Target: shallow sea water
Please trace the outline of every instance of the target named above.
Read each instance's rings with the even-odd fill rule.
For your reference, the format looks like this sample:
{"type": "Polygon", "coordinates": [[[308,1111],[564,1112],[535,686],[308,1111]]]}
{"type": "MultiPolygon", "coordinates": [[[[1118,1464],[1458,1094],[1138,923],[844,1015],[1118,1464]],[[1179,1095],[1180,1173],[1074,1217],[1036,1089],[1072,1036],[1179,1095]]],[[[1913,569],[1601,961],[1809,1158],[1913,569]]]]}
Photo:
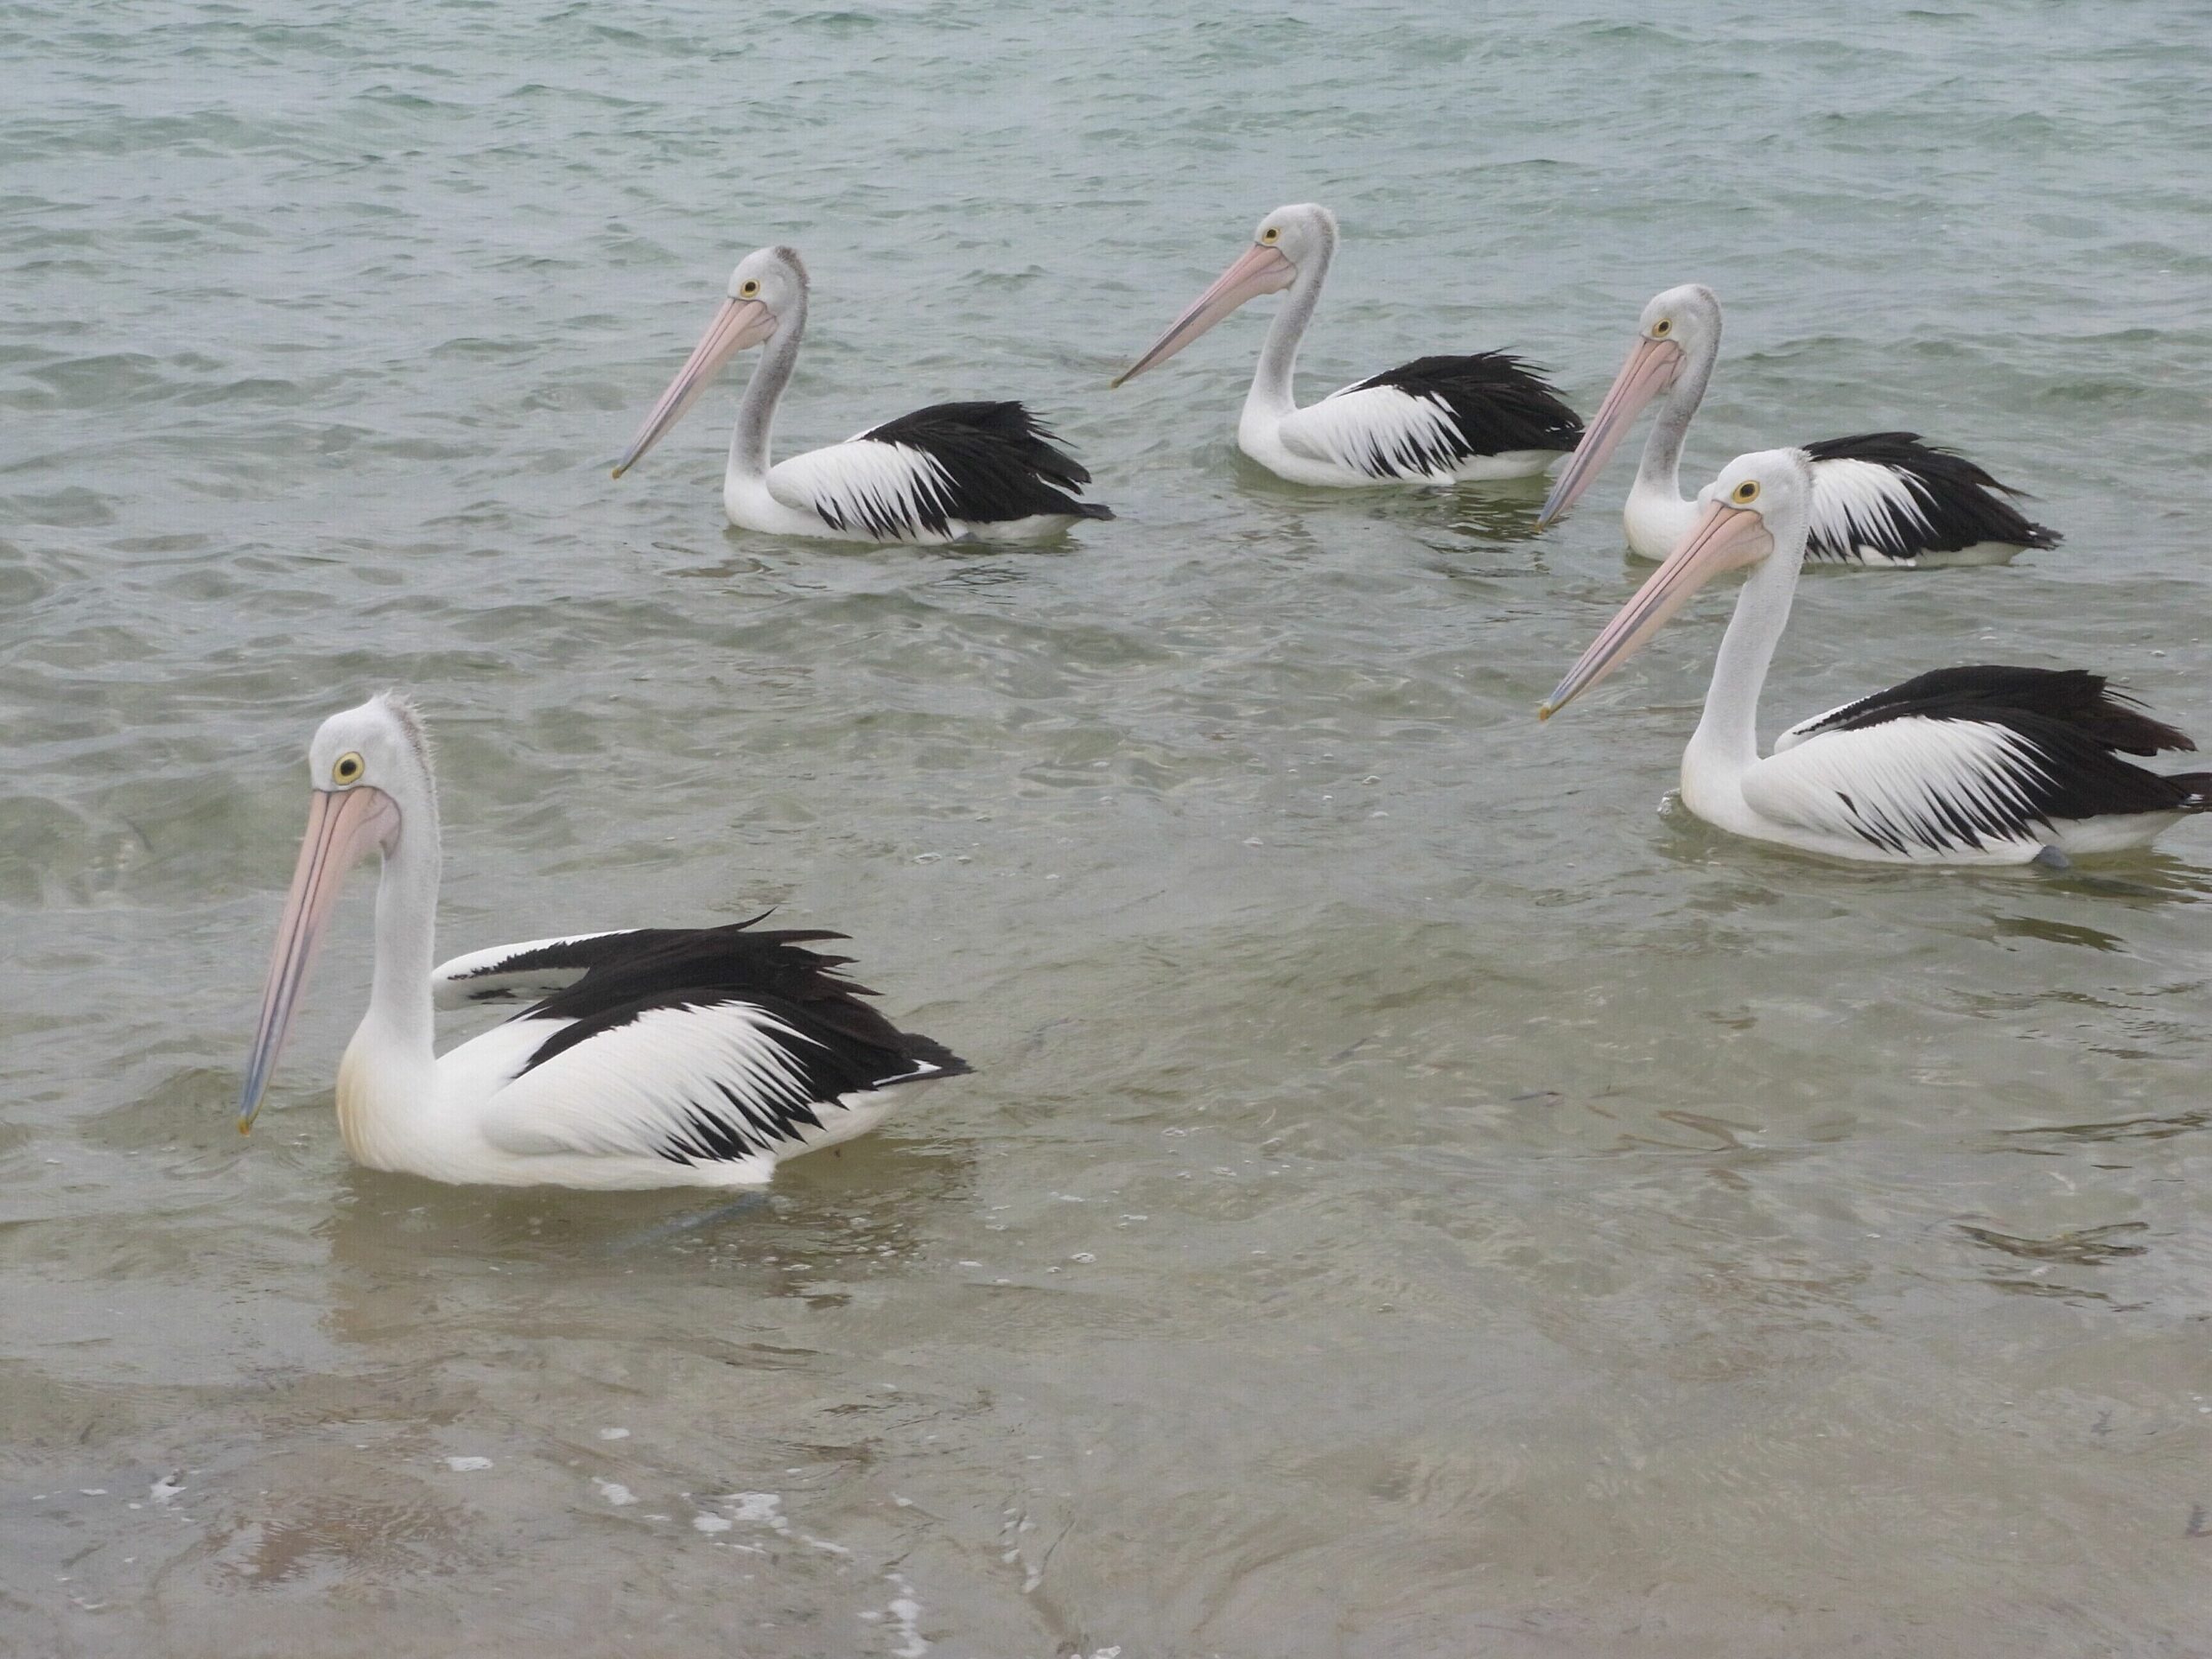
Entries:
{"type": "Polygon", "coordinates": [[[2056,876],[1850,868],[1729,842],[1664,805],[1727,607],[1713,595],[1604,689],[1543,728],[1533,707],[1637,578],[1618,548],[1625,457],[1562,530],[1533,533],[1540,484],[1414,497],[1300,491],[1241,461],[1230,434],[1264,321],[1244,315],[1123,392],[1104,385],[1281,200],[1331,202],[1347,238],[1306,357],[1307,395],[1424,351],[1511,346],[1592,410],[1652,291],[1700,278],[1729,302],[1727,349],[1691,458],[1875,426],[1914,425],[2030,486],[2067,545],[1998,571],[1808,577],[1770,684],[1768,728],[1938,663],[1987,658],[2107,669],[2181,724],[2208,733],[2209,22],[2201,7],[1690,8],[1664,24],[1629,5],[785,7],[137,3],[0,6],[0,1650],[10,1654],[993,1656],[2187,1655],[2212,1630],[2210,837],[2056,876]],[[442,742],[450,950],[586,926],[779,915],[846,929],[889,1011],[978,1065],[863,1142],[789,1166],[764,1206],[696,1228],[699,1196],[464,1192],[350,1168],[329,1110],[334,1061],[366,995],[369,880],[359,878],[257,1132],[229,1119],[321,716],[390,683],[417,692],[442,742]],[[813,267],[814,326],[778,433],[785,453],[944,396],[1024,396],[1060,428],[1122,517],[1042,551],[852,550],[726,531],[716,490],[735,377],[619,485],[604,470],[694,338],[737,254],[781,239],[813,267]]]}

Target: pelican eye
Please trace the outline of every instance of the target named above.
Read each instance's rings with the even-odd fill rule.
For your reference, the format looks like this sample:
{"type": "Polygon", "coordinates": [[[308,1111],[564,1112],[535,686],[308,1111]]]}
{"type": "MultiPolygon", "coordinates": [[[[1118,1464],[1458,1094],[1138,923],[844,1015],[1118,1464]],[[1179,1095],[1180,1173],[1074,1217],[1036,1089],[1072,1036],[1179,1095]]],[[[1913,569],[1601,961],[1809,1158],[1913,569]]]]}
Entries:
{"type": "Polygon", "coordinates": [[[349,752],[338,758],[332,769],[333,782],[340,785],[349,785],[358,782],[364,774],[365,766],[362,757],[356,752],[349,752]]]}
{"type": "Polygon", "coordinates": [[[1662,318],[1653,324],[1651,333],[1654,339],[1664,339],[1672,333],[1672,319],[1662,318]]]}
{"type": "Polygon", "coordinates": [[[749,298],[757,296],[760,285],[757,279],[749,279],[741,285],[740,292],[741,297],[749,298]]]}
{"type": "Polygon", "coordinates": [[[1738,485],[1731,493],[1731,498],[1737,505],[1747,505],[1756,500],[1760,493],[1760,484],[1755,480],[1745,480],[1738,485]]]}
{"type": "Polygon", "coordinates": [[[1279,241],[1281,232],[1277,227],[1270,226],[1262,231],[1260,239],[1263,245],[1274,245],[1279,241]]]}

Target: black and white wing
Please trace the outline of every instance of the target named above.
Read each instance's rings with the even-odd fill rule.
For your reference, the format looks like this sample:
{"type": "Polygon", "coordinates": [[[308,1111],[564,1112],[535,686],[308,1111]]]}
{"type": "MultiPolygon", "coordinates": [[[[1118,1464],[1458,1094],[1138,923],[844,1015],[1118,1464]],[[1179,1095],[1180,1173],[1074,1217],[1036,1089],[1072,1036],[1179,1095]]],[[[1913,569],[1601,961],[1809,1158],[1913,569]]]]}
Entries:
{"type": "Polygon", "coordinates": [[[803,947],[842,936],[815,931],[753,931],[742,923],[709,930],[658,930],[647,947],[608,954],[574,983],[516,1016],[500,1032],[508,1038],[540,1036],[485,1111],[484,1134],[499,1150],[522,1155],[652,1156],[679,1163],[769,1158],[836,1136],[836,1120],[872,1091],[969,1070],[956,1055],[927,1038],[900,1031],[861,999],[871,994],[836,971],[846,962],[803,947]]]}
{"type": "Polygon", "coordinates": [[[2049,548],[2059,543],[2059,534],[2025,518],[2008,498],[2019,494],[1964,457],[1924,443],[1916,433],[1893,431],[1863,434],[1807,444],[1815,477],[1808,558],[1852,563],[1905,563],[1986,543],[2026,548],[2049,548]]]}
{"type": "Polygon", "coordinates": [[[571,1044],[559,1032],[533,1052],[521,1074],[492,1097],[481,1120],[486,1138],[499,1151],[523,1155],[652,1156],[679,1164],[778,1158],[836,1135],[836,1122],[873,1092],[950,1073],[953,1068],[912,1053],[893,1053],[850,1040],[848,1033],[806,1021],[795,1009],[766,1000],[735,999],[656,1001],[630,1007],[617,1022],[595,1024],[571,1044]]]}
{"type": "Polygon", "coordinates": [[[2212,774],[2158,774],[2120,757],[2193,747],[2185,736],[2143,714],[2094,674],[1992,666],[1939,670],[1794,727],[1744,777],[1745,802],[1760,815],[1828,836],[1861,840],[1902,856],[2047,844],[2054,822],[2212,809],[2212,774]]]}
{"type": "Polygon", "coordinates": [[[1802,721],[1779,734],[1773,747],[1777,753],[1823,730],[1871,725],[1906,712],[1955,718],[1998,715],[2006,710],[2029,714],[2071,727],[2110,752],[2145,756],[2195,750],[2194,741],[2178,729],[2151,717],[2138,700],[2111,687],[2106,677],[2084,670],[2055,670],[1997,664],[1973,664],[1932,671],[1802,721]]]}
{"type": "Polygon", "coordinates": [[[1581,422],[1540,374],[1508,354],[1424,357],[1340,390],[1283,419],[1279,429],[1284,445],[1306,459],[1331,462],[1381,479],[1446,480],[1471,459],[1512,452],[1573,449],[1581,438],[1581,422]]]}
{"type": "Polygon", "coordinates": [[[931,405],[861,432],[852,439],[794,456],[770,468],[766,481],[771,495],[788,507],[817,514],[833,529],[895,540],[953,534],[957,524],[1000,524],[1035,518],[1111,518],[1110,508],[1076,499],[1072,493],[1090,480],[1089,472],[1057,445],[1057,437],[1018,402],[965,402],[931,405]]]}

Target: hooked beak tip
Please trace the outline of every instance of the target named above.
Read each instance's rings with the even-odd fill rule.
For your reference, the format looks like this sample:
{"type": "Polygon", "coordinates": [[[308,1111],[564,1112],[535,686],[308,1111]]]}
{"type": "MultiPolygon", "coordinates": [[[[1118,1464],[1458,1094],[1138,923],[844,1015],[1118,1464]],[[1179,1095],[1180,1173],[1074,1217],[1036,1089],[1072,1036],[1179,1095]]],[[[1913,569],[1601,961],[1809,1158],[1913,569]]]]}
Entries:
{"type": "Polygon", "coordinates": [[[251,1117],[241,1116],[237,1122],[237,1130],[242,1135],[250,1135],[253,1122],[251,1117]]]}
{"type": "Polygon", "coordinates": [[[1537,710],[1537,717],[1540,722],[1547,721],[1557,710],[1558,705],[1548,701],[1540,704],[1537,710]]]}

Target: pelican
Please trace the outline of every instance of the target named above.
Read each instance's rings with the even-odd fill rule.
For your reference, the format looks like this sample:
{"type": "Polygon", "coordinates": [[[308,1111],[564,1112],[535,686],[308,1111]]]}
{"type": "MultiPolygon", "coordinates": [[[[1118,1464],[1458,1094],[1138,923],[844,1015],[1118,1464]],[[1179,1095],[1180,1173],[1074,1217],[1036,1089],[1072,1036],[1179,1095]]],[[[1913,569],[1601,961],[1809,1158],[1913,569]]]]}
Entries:
{"type": "MultiPolygon", "coordinates": [[[[2006,498],[2020,495],[1967,459],[1924,442],[1916,433],[1887,430],[1827,440],[1803,446],[1815,467],[1808,556],[1816,561],[1901,569],[2003,563],[2024,549],[2055,547],[2060,535],[2026,518],[2006,498]]],[[[1719,353],[1722,311],[1712,289],[1690,283],[1667,290],[1649,302],[1639,321],[1639,337],[1570,460],[1557,475],[1538,518],[1540,528],[1554,521],[1584,493],[1646,405],[1662,391],[1667,395],[1651,430],[1623,513],[1628,547],[1639,558],[1660,560],[1679,543],[1698,511],[1681,493],[1678,465],[1688,429],[1704,395],[1719,353]]]]}
{"type": "Polygon", "coordinates": [[[994,401],[938,404],[770,466],[771,430],[779,398],[792,373],[805,324],[810,279],[797,251],[781,245],[750,252],[734,269],[724,301],[686,363],[665,390],[613,472],[620,479],[693,405],[724,363],[742,348],[763,344],[762,359],[744,391],[728,454],[723,493],[728,519],[739,527],[778,534],[868,543],[944,543],[959,541],[1036,541],[1060,534],[1079,520],[1112,518],[1109,507],[1073,499],[1090,476],[1020,402],[994,401]]]}
{"type": "Polygon", "coordinates": [[[937,1042],[898,1030],[859,998],[870,994],[836,971],[849,960],[805,948],[843,935],[816,931],[755,931],[752,922],[697,929],[643,929],[533,940],[430,965],[442,858],[431,752],[422,721],[406,700],[390,693],[325,720],[311,742],[308,825],[278,931],[240,1098],[239,1130],[251,1128],[346,872],[373,849],[381,854],[372,1000],[340,1066],[335,1097],[340,1138],[356,1162],[454,1184],[547,1185],[593,1189],[761,1186],[783,1160],[870,1130],[921,1084],[970,1069],[937,1042]],[[440,1057],[432,1051],[433,1008],[522,999],[528,1007],[440,1057]]]}
{"type": "Polygon", "coordinates": [[[1504,353],[1422,357],[1342,389],[1304,410],[1294,403],[1294,372],[1298,349],[1315,309],[1339,237],[1334,215],[1324,206],[1303,204],[1281,207],[1261,221],[1251,245],[1113,385],[1118,386],[1172,357],[1250,299],[1287,289],[1288,296],[1270,326],[1237,428],[1242,450],[1273,473],[1294,482],[1341,487],[1403,483],[1428,486],[1533,476],[1573,448],[1582,430],[1579,419],[1536,372],[1504,353]]]}
{"type": "Polygon", "coordinates": [[[1927,863],[2064,865],[2068,855],[2141,848],[2186,815],[2212,810],[2212,772],[2159,774],[2120,758],[2196,747],[2091,672],[1992,665],[1955,667],[1925,674],[1789,727],[1764,760],[1757,749],[1758,701],[1770,658],[1786,624],[1819,492],[1815,462],[1802,449],[1777,449],[1737,458],[1700,494],[1688,534],[1568,671],[1539,713],[1547,718],[1633,655],[1706,582],[1726,570],[1750,569],[1722,642],[1701,719],[1682,758],[1681,799],[1694,815],[1731,833],[1843,858],[1927,863]]]}

